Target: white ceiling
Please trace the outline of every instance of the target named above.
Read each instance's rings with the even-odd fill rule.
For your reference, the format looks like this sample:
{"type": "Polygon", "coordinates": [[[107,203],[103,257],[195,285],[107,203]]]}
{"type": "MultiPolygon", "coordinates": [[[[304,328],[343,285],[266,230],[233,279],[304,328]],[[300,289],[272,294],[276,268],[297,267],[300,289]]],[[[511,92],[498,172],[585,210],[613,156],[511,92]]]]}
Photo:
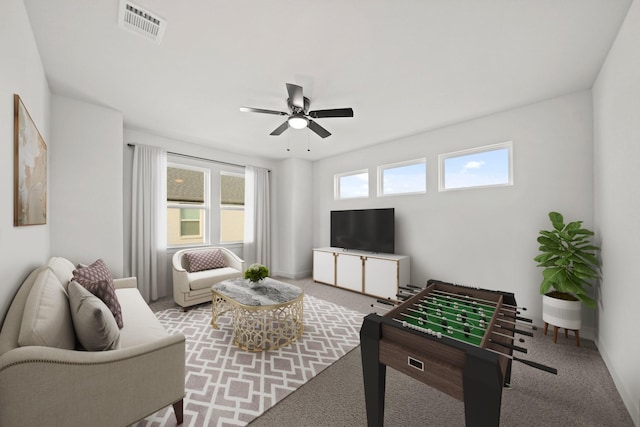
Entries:
{"type": "Polygon", "coordinates": [[[136,0],[137,4],[169,21],[160,46],[117,26],[118,0],[24,0],[52,92],[121,110],[127,127],[231,151],[277,158],[296,157],[314,160],[495,112],[591,87],[622,22],[632,0],[257,0],[136,0]],[[308,130],[289,129],[279,137],[268,134],[284,121],[280,116],[239,112],[240,105],[286,111],[286,82],[300,84],[311,101],[311,109],[352,107],[356,117],[317,119],[333,135],[323,140],[308,130]]]}

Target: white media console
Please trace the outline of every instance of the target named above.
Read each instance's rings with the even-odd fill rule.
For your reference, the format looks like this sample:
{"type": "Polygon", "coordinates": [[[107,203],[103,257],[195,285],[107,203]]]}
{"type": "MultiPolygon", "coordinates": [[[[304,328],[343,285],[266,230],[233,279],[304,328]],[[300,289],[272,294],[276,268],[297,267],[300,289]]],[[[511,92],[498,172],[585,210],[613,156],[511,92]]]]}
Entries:
{"type": "Polygon", "coordinates": [[[410,256],[377,253],[355,250],[345,250],[341,248],[328,247],[313,249],[313,278],[315,282],[331,285],[385,299],[389,298],[397,300],[398,286],[405,286],[410,283],[410,256]]]}

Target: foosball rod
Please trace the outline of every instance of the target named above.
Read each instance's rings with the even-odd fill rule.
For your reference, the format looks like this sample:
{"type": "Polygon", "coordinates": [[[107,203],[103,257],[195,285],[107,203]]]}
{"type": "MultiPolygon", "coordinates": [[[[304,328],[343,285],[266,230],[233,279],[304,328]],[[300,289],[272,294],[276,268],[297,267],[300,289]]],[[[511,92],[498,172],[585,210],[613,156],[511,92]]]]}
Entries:
{"type": "MultiPolygon", "coordinates": [[[[472,297],[466,295],[462,295],[445,291],[438,289],[434,289],[433,292],[440,294],[457,297],[460,301],[469,301],[472,297]]],[[[493,307],[497,307],[497,303],[494,301],[484,299],[476,297],[473,297],[473,300],[477,301],[480,305],[480,301],[486,306],[493,307]]],[[[512,311],[518,314],[520,313],[517,310],[523,309],[521,310],[526,311],[526,307],[518,307],[511,305],[505,304],[501,305],[509,310],[507,311],[512,311]]]]}
{"type": "MultiPolygon", "coordinates": [[[[515,337],[511,335],[507,335],[493,330],[489,330],[490,333],[501,337],[506,338],[515,343],[515,337]]],[[[407,308],[409,310],[427,317],[427,319],[422,319],[423,321],[429,321],[429,314],[415,309],[407,308]]],[[[516,344],[505,345],[505,347],[513,348],[517,347],[518,351],[523,351],[521,352],[527,353],[527,349],[520,347],[514,345],[516,344]]],[[[463,326],[472,326],[452,319],[448,319],[444,318],[445,321],[454,323],[463,326]]],[[[451,327],[462,334],[471,333],[460,329],[451,327]]],[[[474,337],[482,339],[485,336],[472,333],[474,337]]],[[[430,321],[432,323],[442,327],[443,325],[436,322],[430,321]]],[[[412,318],[416,320],[422,320],[412,316],[406,316],[412,318]]],[[[491,340],[501,345],[503,343],[491,340]]],[[[520,338],[520,342],[524,342],[524,340],[520,338]]],[[[438,318],[437,313],[434,317],[438,318]]],[[[486,323],[489,325],[489,322],[486,323]]],[[[472,327],[476,328],[475,326],[472,327]]]]}
{"type": "MultiPolygon", "coordinates": [[[[444,309],[454,310],[461,313],[470,314],[477,317],[481,315],[473,311],[467,311],[458,307],[446,306],[446,307],[440,304],[428,300],[429,296],[419,300],[421,302],[436,306],[437,309],[441,307],[444,309]]],[[[496,320],[512,324],[515,326],[521,326],[533,329],[533,330],[537,330],[537,327],[534,325],[526,323],[516,323],[515,321],[505,320],[507,319],[496,318],[496,320]]],[[[509,316],[504,316],[511,319],[513,318],[509,316]]],[[[502,313],[497,313],[500,315],[502,313]]]]}
{"type": "MultiPolygon", "coordinates": [[[[489,338],[490,343],[491,342],[507,348],[525,353],[529,353],[526,348],[515,345],[493,340],[494,339],[489,338]]],[[[406,313],[399,313],[402,315],[410,318],[415,320],[427,322],[442,328],[446,327],[443,325],[428,319],[423,319],[410,315],[406,313]]],[[[456,331],[463,334],[467,334],[472,336],[476,338],[483,339],[485,334],[480,335],[451,326],[452,330],[456,331]]],[[[508,339],[512,341],[514,340],[512,336],[506,335],[493,331],[488,331],[491,333],[508,339]]],[[[460,325],[469,327],[468,326],[456,321],[448,319],[446,323],[451,322],[460,325]]],[[[410,310],[415,311],[420,314],[424,313],[415,310],[409,309],[410,310]]],[[[449,337],[449,338],[457,339],[453,337],[449,337]]],[[[465,342],[460,340],[458,341],[465,342]]]]}
{"type": "MultiPolygon", "coordinates": [[[[474,302],[468,298],[472,298],[468,296],[465,298],[461,298],[460,299],[461,295],[434,289],[434,293],[442,294],[451,298],[461,302],[470,303],[474,302]]],[[[514,315],[509,314],[509,315],[502,313],[503,316],[508,317],[514,318],[514,319],[529,323],[532,323],[532,319],[516,316],[521,313],[514,309],[508,308],[504,311],[515,313],[514,315]]],[[[492,301],[475,298],[472,300],[476,301],[476,305],[481,305],[485,307],[495,308],[498,305],[492,301]],[[478,303],[477,301],[490,302],[491,304],[478,303]]],[[[515,307],[517,309],[521,309],[526,310],[526,307],[515,307]]],[[[502,306],[503,308],[508,305],[504,304],[502,306]]],[[[507,306],[509,307],[513,307],[515,306],[507,306]]]]}
{"type": "MultiPolygon", "coordinates": [[[[517,361],[532,367],[538,369],[548,372],[552,374],[557,375],[557,369],[535,362],[510,355],[488,348],[483,348],[483,349],[494,353],[512,360],[517,361]]],[[[428,333],[428,330],[411,324],[411,328],[415,328],[423,332],[428,333]]],[[[402,321],[396,318],[392,319],[405,325],[408,323],[406,321],[402,321]]],[[[464,341],[453,337],[447,337],[451,339],[468,344],[464,341]]],[[[441,335],[441,333],[437,333],[441,335]]]]}
{"type": "MultiPolygon", "coordinates": [[[[511,341],[515,341],[515,340],[514,336],[510,335],[503,334],[499,332],[491,330],[490,331],[491,333],[506,338],[510,339],[511,341]]],[[[417,310],[409,308],[408,309],[410,310],[424,315],[429,316],[429,313],[427,313],[417,310]]],[[[445,320],[459,324],[465,326],[464,323],[456,320],[450,319],[445,319],[445,320]]],[[[428,309],[427,307],[424,307],[418,304],[418,306],[428,309]]],[[[490,321],[485,321],[489,326],[490,321]]],[[[524,340],[520,338],[520,342],[524,342],[524,340]]],[[[436,313],[435,317],[438,317],[436,313]]]]}
{"type": "MultiPolygon", "coordinates": [[[[533,337],[533,333],[513,328],[506,327],[493,323],[496,327],[511,331],[511,332],[516,333],[527,336],[533,337]]],[[[491,330],[492,333],[496,333],[503,336],[508,337],[515,342],[515,337],[510,336],[505,334],[501,334],[491,330]]],[[[413,305],[429,310],[429,307],[425,307],[418,303],[413,305]]],[[[462,322],[455,321],[450,319],[449,321],[464,325],[462,322]]],[[[425,313],[418,310],[411,310],[423,314],[428,315],[428,313],[425,313]]],[[[429,304],[434,305],[434,303],[426,301],[428,305],[429,304]]],[[[524,340],[520,338],[520,342],[524,342],[524,340]]],[[[491,322],[487,320],[487,325],[491,322]]]]}

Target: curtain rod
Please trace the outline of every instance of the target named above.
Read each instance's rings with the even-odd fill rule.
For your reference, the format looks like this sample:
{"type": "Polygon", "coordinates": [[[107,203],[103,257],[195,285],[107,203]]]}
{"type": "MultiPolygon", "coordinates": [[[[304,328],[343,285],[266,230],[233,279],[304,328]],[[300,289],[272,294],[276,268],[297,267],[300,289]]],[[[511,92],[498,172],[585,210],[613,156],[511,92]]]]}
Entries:
{"type": "MultiPolygon", "coordinates": [[[[250,165],[245,165],[228,162],[217,160],[211,159],[195,156],[179,153],[167,151],[167,154],[198,160],[233,166],[241,167],[252,166],[250,165]]],[[[127,143],[127,146],[133,147],[137,144],[127,143]]],[[[266,168],[267,172],[271,172],[271,170],[266,168]]]]}

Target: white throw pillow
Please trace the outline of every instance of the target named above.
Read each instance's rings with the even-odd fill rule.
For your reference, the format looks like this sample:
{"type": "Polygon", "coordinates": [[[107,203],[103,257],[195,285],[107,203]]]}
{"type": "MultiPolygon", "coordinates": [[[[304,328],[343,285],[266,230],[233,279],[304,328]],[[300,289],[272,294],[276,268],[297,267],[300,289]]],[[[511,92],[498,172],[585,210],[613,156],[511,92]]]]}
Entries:
{"type": "Polygon", "coordinates": [[[52,257],[46,262],[45,266],[51,269],[58,279],[62,285],[67,293],[68,282],[72,279],[73,275],[74,265],[70,261],[65,258],[61,257],[52,257]]]}
{"type": "Polygon", "coordinates": [[[94,295],[74,280],[70,282],[68,288],[70,309],[77,338],[84,349],[88,351],[100,351],[118,348],[120,335],[120,331],[113,315],[110,310],[102,300],[94,295]]]}
{"type": "Polygon", "coordinates": [[[67,295],[62,285],[52,270],[47,267],[39,273],[26,301],[18,341],[19,346],[43,346],[70,349],[75,349],[75,335],[67,295]]]}

